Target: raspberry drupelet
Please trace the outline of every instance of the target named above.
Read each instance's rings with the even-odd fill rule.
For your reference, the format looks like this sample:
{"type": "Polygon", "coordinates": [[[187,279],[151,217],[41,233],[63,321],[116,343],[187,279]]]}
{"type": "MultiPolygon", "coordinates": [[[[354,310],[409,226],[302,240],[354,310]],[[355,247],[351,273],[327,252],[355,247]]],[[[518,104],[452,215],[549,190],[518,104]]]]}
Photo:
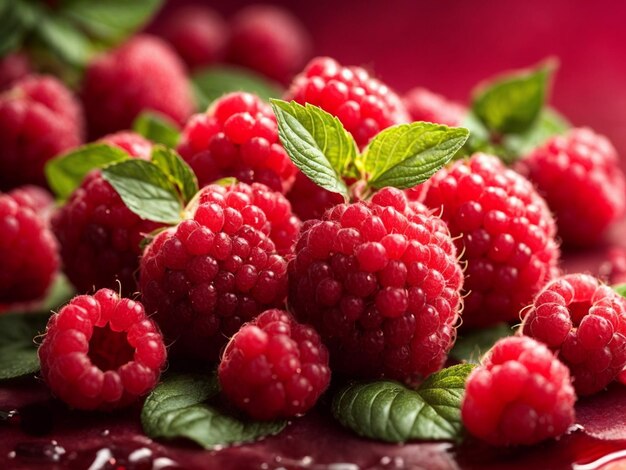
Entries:
{"type": "Polygon", "coordinates": [[[49,320],[43,341],[38,352],[41,365],[41,375],[54,394],[73,408],[91,410],[96,409],[109,410],[129,405],[152,390],[157,383],[167,355],[163,339],[153,321],[148,318],[141,303],[121,297],[109,289],[101,289],[92,296],[82,295],[74,298],[49,320]]]}
{"type": "Polygon", "coordinates": [[[410,116],[413,121],[422,121],[443,124],[449,126],[460,126],[468,111],[463,105],[452,101],[443,96],[421,87],[417,87],[407,92],[403,97],[403,102],[410,116]]]}
{"type": "Polygon", "coordinates": [[[600,283],[595,277],[583,274],[570,274],[552,281],[539,293],[525,316],[522,328],[522,334],[535,338],[550,347],[570,369],[576,391],[580,395],[590,395],[603,389],[618,376],[626,364],[626,300],[609,287],[600,283]]]}
{"type": "Polygon", "coordinates": [[[507,167],[496,157],[484,154],[475,154],[471,158],[459,161],[439,171],[427,182],[424,203],[441,216],[448,225],[451,234],[466,264],[464,289],[467,294],[464,304],[463,325],[473,327],[518,320],[520,309],[528,305],[539,290],[558,273],[557,267],[559,249],[555,240],[556,226],[545,202],[527,179],[507,167]]]}
{"type": "Polygon", "coordinates": [[[275,244],[270,237],[271,228],[261,202],[254,204],[249,194],[255,190],[228,189],[217,185],[210,185],[203,189],[192,217],[156,236],[143,255],[140,266],[140,288],[147,312],[155,313],[155,318],[168,340],[173,342],[173,354],[216,362],[227,338],[234,334],[243,323],[251,320],[267,308],[283,307],[286,294],[287,261],[277,253],[275,244]]]}
{"type": "Polygon", "coordinates": [[[566,366],[558,360],[546,346],[530,338],[521,336],[505,338],[496,343],[479,366],[475,368],[467,379],[465,395],[462,404],[462,417],[464,425],[471,434],[493,445],[499,446],[530,445],[564,434],[574,422],[574,405],[576,396],[570,381],[570,375],[566,366]]]}
{"type": "Polygon", "coordinates": [[[298,319],[314,325],[329,348],[333,370],[344,375],[373,378],[384,376],[414,383],[441,368],[456,337],[455,329],[460,309],[460,294],[463,276],[456,258],[456,250],[444,222],[431,214],[419,203],[408,203],[402,191],[386,187],[372,197],[372,201],[338,205],[326,212],[321,220],[305,222],[296,249],[296,257],[289,263],[289,304],[298,319]]]}
{"type": "Polygon", "coordinates": [[[330,379],[330,370],[328,364],[328,353],[319,336],[312,327],[298,323],[285,311],[273,309],[264,312],[251,322],[242,326],[229,342],[222,357],[218,370],[219,379],[223,392],[231,402],[255,419],[268,419],[296,417],[311,409],[328,386],[330,379]]]}
{"type": "Polygon", "coordinates": [[[626,207],[626,182],[616,150],[606,138],[587,128],[578,128],[569,131],[566,135],[554,137],[522,159],[518,165],[518,170],[532,181],[546,200],[550,208],[555,214],[558,227],[558,233],[565,245],[584,247],[596,243],[606,231],[609,226],[624,214],[626,207]]]}
{"type": "Polygon", "coordinates": [[[216,101],[206,113],[196,115],[191,118],[183,130],[178,148],[179,153],[190,165],[198,177],[200,185],[206,185],[224,177],[234,177],[245,183],[259,182],[279,192],[284,192],[290,188],[297,171],[280,142],[275,117],[269,105],[252,93],[236,92],[224,96],[216,101]]]}

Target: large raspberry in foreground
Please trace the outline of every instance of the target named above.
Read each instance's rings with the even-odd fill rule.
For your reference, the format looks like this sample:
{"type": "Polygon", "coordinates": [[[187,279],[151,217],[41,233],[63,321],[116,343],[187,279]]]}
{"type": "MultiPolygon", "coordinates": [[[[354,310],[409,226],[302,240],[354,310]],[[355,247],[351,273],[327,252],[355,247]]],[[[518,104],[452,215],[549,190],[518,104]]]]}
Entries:
{"type": "Polygon", "coordinates": [[[549,346],[570,369],[576,390],[579,395],[587,395],[600,391],[616,378],[626,364],[626,300],[616,293],[608,286],[600,284],[596,278],[582,274],[571,274],[555,280],[548,284],[539,294],[524,319],[522,330],[523,334],[533,337],[549,346]]]}
{"type": "Polygon", "coordinates": [[[37,210],[30,205],[36,202],[17,191],[15,198],[12,194],[0,194],[0,304],[8,304],[36,300],[42,297],[48,289],[59,266],[56,240],[47,227],[47,223],[38,217],[37,210]]]}
{"type": "Polygon", "coordinates": [[[530,182],[512,170],[506,168],[497,157],[477,153],[468,160],[457,161],[452,165],[437,172],[427,183],[424,203],[436,212],[441,211],[441,216],[447,223],[463,260],[467,262],[465,288],[468,294],[465,300],[463,323],[468,326],[480,326],[519,319],[519,310],[531,302],[535,294],[551,279],[556,275],[559,250],[554,238],[556,230],[555,223],[544,201],[537,193],[530,182]]]}
{"type": "Polygon", "coordinates": [[[83,295],[76,297],[49,319],[44,339],[39,349],[42,376],[55,395],[74,408],[107,410],[128,405],[151,390],[157,383],[166,359],[166,350],[161,335],[152,321],[146,316],[143,306],[138,302],[120,297],[110,289],[101,289],[92,296],[83,295]]]}
{"type": "Polygon", "coordinates": [[[12,188],[24,184],[46,185],[43,169],[48,160],[82,143],[82,137],[84,124],[81,108],[73,94],[60,82],[55,78],[46,76],[28,76],[14,83],[13,87],[0,95],[0,190],[12,188]]]}
{"type": "Polygon", "coordinates": [[[443,96],[435,93],[425,88],[418,87],[411,90],[404,95],[403,100],[405,106],[410,116],[413,121],[422,121],[442,124],[450,126],[460,126],[463,120],[468,112],[466,108],[460,104],[449,100],[443,96]]]}
{"type": "Polygon", "coordinates": [[[558,232],[565,244],[576,246],[588,246],[598,241],[609,226],[623,215],[626,208],[626,181],[619,164],[619,159],[615,149],[607,139],[586,128],[573,129],[567,135],[554,137],[520,161],[518,169],[532,181],[546,200],[551,210],[555,213],[558,226],[558,232]]]}
{"type": "Polygon", "coordinates": [[[270,237],[271,227],[261,205],[254,204],[246,193],[213,185],[204,188],[192,218],[158,235],[148,247],[142,257],[140,269],[140,288],[147,312],[155,313],[155,318],[168,340],[174,341],[172,353],[214,361],[218,359],[219,351],[226,342],[243,324],[269,308],[283,306],[286,293],[286,260],[277,253],[275,245],[270,237]]]}
{"type": "Polygon", "coordinates": [[[181,125],[193,113],[194,105],[191,90],[187,80],[184,64],[169,45],[160,39],[147,35],[138,35],[117,49],[96,58],[88,67],[82,85],[82,95],[91,137],[99,137],[108,133],[130,128],[134,119],[144,110],[158,111],[181,125]]]}
{"type": "Polygon", "coordinates": [[[470,433],[491,444],[500,446],[521,445],[530,445],[564,434],[574,422],[574,404],[576,397],[571,383],[568,369],[545,346],[530,338],[524,337],[510,337],[498,341],[488,354],[481,365],[475,368],[467,379],[465,396],[462,405],[462,417],[464,425],[470,433]]]}
{"type": "Polygon", "coordinates": [[[279,140],[275,117],[269,105],[258,97],[248,93],[239,92],[226,95],[216,101],[206,113],[193,116],[184,128],[178,150],[181,155],[190,165],[198,177],[200,185],[209,184],[223,177],[232,176],[245,183],[260,182],[277,191],[284,192],[291,186],[296,170],[279,140]]]}
{"type": "Polygon", "coordinates": [[[455,247],[442,220],[429,214],[423,206],[414,203],[410,208],[402,191],[388,188],[376,194],[370,203],[341,204],[328,211],[320,221],[306,222],[296,248],[296,258],[289,263],[289,303],[298,318],[315,326],[330,350],[333,370],[351,376],[373,377],[386,376],[410,382],[418,381],[441,367],[456,336],[455,328],[460,310],[460,292],[463,276],[456,259],[455,247]]]}
{"type": "Polygon", "coordinates": [[[258,419],[267,419],[295,417],[309,410],[328,386],[330,379],[330,370],[328,366],[328,352],[313,328],[298,323],[286,312],[274,309],[264,312],[252,322],[245,325],[235,334],[224,351],[218,371],[220,383],[225,394],[234,404],[252,417],[258,419]]]}
{"type": "MultiPolygon", "coordinates": [[[[141,243],[145,236],[161,226],[160,224],[142,219],[127,208],[121,198],[111,185],[103,177],[98,169],[88,174],[80,186],[72,194],[67,202],[52,218],[52,228],[60,243],[64,271],[69,279],[80,292],[91,292],[95,289],[107,287],[122,291],[126,296],[136,292],[137,287],[135,274],[138,269],[141,252],[141,243]]],[[[149,159],[152,144],[141,136],[131,132],[121,132],[104,137],[101,141],[126,150],[132,157],[149,159]]]]}

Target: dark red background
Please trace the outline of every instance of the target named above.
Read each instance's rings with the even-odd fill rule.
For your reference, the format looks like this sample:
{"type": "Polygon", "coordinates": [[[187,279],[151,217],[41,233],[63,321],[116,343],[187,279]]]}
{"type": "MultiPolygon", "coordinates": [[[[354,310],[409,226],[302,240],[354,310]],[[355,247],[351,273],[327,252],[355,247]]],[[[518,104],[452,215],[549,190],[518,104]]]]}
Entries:
{"type": "MultiPolygon", "coordinates": [[[[588,125],[608,135],[615,143],[622,155],[626,156],[626,3],[620,1],[534,0],[517,1],[501,0],[375,0],[329,0],[291,1],[284,0],[269,2],[287,7],[305,23],[313,36],[315,54],[330,55],[347,64],[366,65],[401,93],[418,84],[465,102],[472,87],[481,80],[504,70],[532,65],[548,56],[559,57],[560,64],[553,90],[552,102],[576,125],[588,125]]],[[[253,2],[238,0],[204,1],[228,17],[243,6],[253,2]]],[[[170,8],[183,2],[170,2],[170,8]]]]}

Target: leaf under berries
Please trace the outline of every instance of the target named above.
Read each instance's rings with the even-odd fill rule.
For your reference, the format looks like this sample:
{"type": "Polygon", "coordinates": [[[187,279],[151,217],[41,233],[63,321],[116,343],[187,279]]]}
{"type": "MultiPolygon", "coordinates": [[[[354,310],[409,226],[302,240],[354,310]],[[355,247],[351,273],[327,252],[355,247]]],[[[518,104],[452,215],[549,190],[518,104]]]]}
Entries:
{"type": "Polygon", "coordinates": [[[332,410],[335,417],[342,424],[362,436],[385,441],[400,443],[412,440],[459,440],[462,433],[460,408],[465,386],[465,381],[474,366],[470,364],[463,364],[450,367],[432,375],[424,381],[416,391],[397,382],[386,380],[376,382],[351,384],[339,391],[333,399],[332,410]]]}
{"type": "Polygon", "coordinates": [[[28,2],[13,0],[15,1],[7,1],[0,3],[0,57],[2,57],[10,52],[19,48],[24,38],[30,31],[36,23],[39,13],[37,8],[28,2]]]}
{"type": "Polygon", "coordinates": [[[43,47],[49,49],[59,58],[64,62],[73,66],[80,67],[84,66],[95,53],[95,49],[86,35],[65,18],[57,15],[43,15],[40,19],[39,23],[36,28],[36,32],[35,36],[43,47]]]}
{"type": "Polygon", "coordinates": [[[505,323],[501,323],[491,327],[479,329],[460,334],[456,341],[454,346],[450,352],[450,356],[458,360],[465,361],[472,363],[478,363],[483,355],[500,339],[507,336],[513,335],[515,331],[511,326],[505,323]]]}
{"type": "Polygon", "coordinates": [[[152,162],[162,170],[167,176],[170,182],[174,184],[182,197],[185,204],[189,202],[199,190],[198,180],[195,174],[186,162],[180,156],[176,151],[162,146],[155,146],[152,152],[151,157],[152,162]]]}
{"type": "Polygon", "coordinates": [[[256,73],[242,68],[221,66],[213,67],[199,71],[192,76],[192,81],[199,109],[204,110],[214,101],[226,93],[241,91],[255,94],[266,101],[272,98],[281,96],[283,91],[280,85],[256,73]]]}
{"type": "Polygon", "coordinates": [[[138,116],[133,123],[133,130],[147,139],[157,144],[161,144],[167,147],[173,148],[177,146],[180,136],[180,132],[176,124],[169,118],[162,114],[150,111],[145,111],[138,116]]]}
{"type": "Polygon", "coordinates": [[[166,377],[151,393],[145,401],[141,416],[141,420],[144,431],[150,438],[169,439],[187,438],[208,449],[235,444],[251,442],[267,436],[279,433],[286,425],[286,421],[253,421],[241,419],[226,413],[217,407],[205,402],[218,394],[219,388],[216,376],[192,374],[180,374],[166,377]]]}
{"type": "Polygon", "coordinates": [[[342,178],[351,164],[355,162],[358,153],[356,143],[350,133],[345,130],[338,119],[320,108],[309,104],[301,105],[293,101],[289,103],[281,100],[270,100],[277,119],[280,140],[295,165],[308,177],[320,186],[329,191],[338,193],[347,197],[347,187],[342,178]]]}
{"type": "Polygon", "coordinates": [[[181,221],[184,206],[175,184],[161,168],[152,162],[136,159],[131,159],[108,166],[102,170],[103,178],[110,183],[120,196],[126,206],[133,212],[143,219],[168,224],[175,224],[181,221]]]}
{"type": "Polygon", "coordinates": [[[621,283],[623,284],[620,284],[612,286],[612,289],[621,296],[626,298],[626,283],[621,283]]]}
{"type": "Polygon", "coordinates": [[[503,137],[502,145],[508,152],[516,157],[523,156],[535,148],[541,145],[547,140],[555,135],[561,134],[571,127],[570,123],[561,115],[553,109],[549,108],[545,108],[541,112],[533,125],[526,131],[520,134],[510,134],[503,137]]]}
{"type": "Polygon", "coordinates": [[[529,129],[537,119],[544,105],[552,72],[554,68],[553,64],[550,62],[535,69],[507,74],[475,90],[472,106],[472,111],[485,125],[490,130],[501,134],[514,133],[521,133],[529,129]]]}
{"type": "Polygon", "coordinates": [[[7,313],[0,315],[0,380],[5,380],[17,378],[32,374],[39,370],[39,360],[37,354],[37,346],[33,340],[37,335],[44,332],[50,313],[35,312],[37,313],[7,313]]]}
{"type": "Polygon", "coordinates": [[[454,128],[443,125],[424,122],[415,122],[410,124],[401,124],[386,129],[375,136],[363,153],[361,160],[361,165],[366,174],[369,186],[378,189],[388,186],[404,189],[413,187],[425,181],[452,159],[468,138],[470,132],[464,128],[454,128]]]}
{"type": "Polygon", "coordinates": [[[124,150],[107,144],[96,143],[82,146],[48,162],[45,167],[45,173],[48,184],[60,200],[66,200],[71,194],[82,182],[85,176],[92,170],[98,168],[102,168],[107,165],[129,159],[130,157],[124,150]]]}

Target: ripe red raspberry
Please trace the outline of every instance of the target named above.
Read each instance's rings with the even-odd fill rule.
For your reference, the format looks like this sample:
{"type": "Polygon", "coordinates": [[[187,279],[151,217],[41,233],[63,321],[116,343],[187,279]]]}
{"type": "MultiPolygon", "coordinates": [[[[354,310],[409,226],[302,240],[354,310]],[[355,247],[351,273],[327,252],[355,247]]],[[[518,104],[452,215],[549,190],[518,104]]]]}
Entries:
{"type": "MultiPolygon", "coordinates": [[[[140,263],[140,288],[147,311],[156,314],[155,318],[168,340],[173,342],[173,352],[185,356],[215,361],[227,338],[234,334],[240,326],[268,308],[283,306],[286,294],[286,260],[277,253],[270,235],[271,227],[262,206],[270,200],[257,204],[257,194],[253,205],[249,192],[241,190],[242,184],[230,189],[215,185],[205,186],[200,196],[193,217],[158,235],[147,248],[140,263]]],[[[255,193],[262,193],[258,186],[251,189],[255,193]]]]}
{"type": "Polygon", "coordinates": [[[294,417],[304,413],[314,406],[319,397],[328,387],[330,379],[330,370],[328,366],[328,353],[319,336],[312,327],[298,323],[285,311],[273,309],[264,312],[251,322],[242,326],[229,342],[221,359],[218,371],[220,383],[224,393],[231,402],[255,419],[269,419],[294,417]]]}
{"type": "Polygon", "coordinates": [[[232,18],[228,58],[232,62],[254,70],[269,77],[284,83],[288,82],[296,72],[300,70],[309,56],[311,48],[311,40],[308,33],[300,20],[284,8],[268,5],[254,5],[242,9],[232,18]]]}
{"type": "Polygon", "coordinates": [[[29,76],[14,83],[12,88],[0,95],[0,173],[0,190],[7,189],[26,184],[46,185],[43,169],[46,162],[57,155],[82,143],[83,123],[82,111],[78,102],[69,90],[55,78],[46,76],[29,76]]]}
{"type": "Polygon", "coordinates": [[[450,126],[460,126],[467,113],[467,109],[463,105],[449,100],[445,97],[429,90],[425,88],[418,87],[411,90],[403,96],[403,102],[410,116],[413,121],[422,121],[442,124],[450,126]]]}
{"type": "Polygon", "coordinates": [[[373,77],[363,68],[342,66],[332,58],[319,57],[311,60],[302,73],[295,78],[285,98],[302,104],[309,103],[320,107],[331,114],[337,116],[347,130],[351,132],[360,147],[364,147],[375,134],[392,125],[406,122],[410,120],[402,101],[389,87],[373,77]]]}
{"type": "Polygon", "coordinates": [[[340,194],[328,191],[315,184],[309,177],[298,171],[291,190],[287,193],[287,197],[291,203],[294,212],[301,220],[320,219],[327,210],[345,201],[340,194]]]}
{"type": "Polygon", "coordinates": [[[262,183],[276,191],[285,192],[291,185],[296,173],[296,169],[280,142],[275,117],[269,105],[255,95],[242,92],[235,92],[224,96],[216,101],[207,112],[193,116],[184,128],[178,148],[179,153],[190,164],[197,176],[201,185],[209,184],[223,177],[234,177],[245,183],[257,182],[262,183]]]}
{"type": "Polygon", "coordinates": [[[54,200],[51,194],[41,187],[32,185],[27,185],[16,188],[8,193],[20,206],[24,206],[29,208],[36,213],[39,218],[47,224],[54,209],[54,200]]]}
{"type": "Polygon", "coordinates": [[[544,201],[529,182],[524,177],[505,167],[497,157],[476,153],[470,159],[458,161],[436,173],[428,182],[424,203],[446,220],[459,252],[467,265],[465,272],[465,289],[467,293],[463,314],[463,324],[467,326],[480,326],[519,319],[519,309],[529,304],[536,293],[557,274],[557,265],[559,250],[554,238],[556,230],[554,221],[544,201]]]}
{"type": "Polygon", "coordinates": [[[614,285],[626,283],[626,249],[619,247],[612,247],[607,254],[607,260],[601,265],[600,270],[603,278],[608,280],[609,284],[614,285]]]}
{"type": "Polygon", "coordinates": [[[375,377],[386,376],[413,383],[441,368],[456,337],[455,327],[460,309],[460,292],[463,276],[456,259],[456,251],[443,220],[431,215],[418,203],[408,204],[405,195],[399,190],[387,188],[375,194],[371,201],[338,205],[326,212],[321,220],[305,222],[296,249],[296,257],[289,263],[289,303],[298,318],[315,326],[330,350],[333,370],[350,376],[375,377]]]}
{"type": "Polygon", "coordinates": [[[0,91],[7,89],[16,81],[32,73],[32,68],[29,60],[27,56],[21,53],[11,53],[0,59],[0,91]]]}
{"type": "Polygon", "coordinates": [[[570,369],[576,390],[579,395],[589,395],[601,390],[614,380],[626,364],[626,300],[608,286],[602,284],[594,277],[582,274],[570,274],[552,281],[539,293],[524,319],[522,330],[523,334],[534,338],[549,346],[570,369]]]}
{"type": "MultiPolygon", "coordinates": [[[[126,295],[130,295],[137,290],[135,275],[138,268],[141,251],[141,243],[145,235],[159,228],[160,224],[142,219],[127,208],[118,194],[109,183],[105,181],[98,169],[89,173],[80,186],[72,194],[67,202],[52,218],[52,228],[61,246],[61,254],[65,274],[80,292],[88,292],[105,287],[119,289],[126,295]]],[[[134,157],[148,159],[150,155],[152,144],[141,136],[131,132],[121,132],[104,137],[101,141],[120,147],[134,157]]]]}
{"type": "Polygon", "coordinates": [[[462,417],[464,425],[471,434],[493,445],[501,446],[520,445],[530,445],[564,434],[574,422],[574,404],[576,396],[570,381],[569,370],[545,346],[530,338],[521,336],[504,338],[497,342],[488,354],[481,365],[475,368],[467,379],[465,395],[462,405],[462,417]]]}
{"type": "Polygon", "coordinates": [[[41,375],[54,394],[73,408],[90,410],[97,409],[108,410],[126,406],[153,389],[157,383],[167,355],[163,339],[153,321],[148,318],[141,303],[121,297],[109,289],[101,289],[92,296],[82,295],[74,298],[49,320],[44,339],[38,351],[41,367],[41,375]]]}
{"type": "Polygon", "coordinates": [[[203,5],[185,5],[167,13],[165,17],[156,27],[159,35],[171,44],[190,69],[194,69],[211,65],[221,60],[224,55],[229,34],[229,29],[223,18],[214,10],[203,5]]]}
{"type": "Polygon", "coordinates": [[[22,198],[18,195],[0,193],[0,257],[2,264],[0,271],[0,304],[8,304],[36,300],[42,297],[48,289],[59,266],[57,242],[44,221],[39,218],[36,211],[28,204],[22,203],[22,198]]]}
{"type": "Polygon", "coordinates": [[[123,129],[130,128],[134,119],[144,110],[153,110],[162,113],[182,125],[193,111],[194,105],[190,87],[186,77],[184,64],[169,45],[160,39],[149,35],[138,35],[114,51],[98,56],[88,67],[82,85],[82,96],[91,138],[123,129]]]}
{"type": "Polygon", "coordinates": [[[517,168],[532,181],[546,200],[550,208],[555,214],[558,226],[558,233],[565,244],[584,247],[596,243],[601,237],[609,226],[624,214],[626,207],[626,184],[616,151],[606,138],[586,128],[580,128],[569,131],[567,135],[554,137],[522,159],[517,168]]]}

